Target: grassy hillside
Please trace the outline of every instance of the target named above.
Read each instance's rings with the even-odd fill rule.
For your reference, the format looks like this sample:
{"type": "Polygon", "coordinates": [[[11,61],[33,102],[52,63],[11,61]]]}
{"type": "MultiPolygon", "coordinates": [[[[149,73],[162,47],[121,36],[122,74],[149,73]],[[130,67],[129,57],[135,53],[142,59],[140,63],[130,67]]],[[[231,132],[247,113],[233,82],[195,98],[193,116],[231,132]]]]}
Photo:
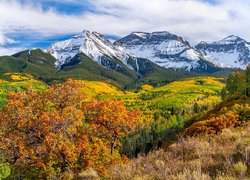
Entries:
{"type": "Polygon", "coordinates": [[[44,52],[39,49],[35,49],[31,50],[27,50],[14,54],[13,57],[24,59],[32,63],[43,66],[54,67],[55,65],[56,59],[52,56],[49,54],[44,52]]]}
{"type": "Polygon", "coordinates": [[[39,91],[42,91],[46,89],[47,87],[48,86],[39,81],[34,79],[31,75],[26,74],[14,73],[6,73],[0,76],[0,108],[2,108],[7,102],[7,97],[8,91],[22,91],[30,87],[31,85],[35,90],[39,91]]]}
{"type": "Polygon", "coordinates": [[[49,79],[51,75],[55,74],[55,72],[54,67],[46,66],[44,66],[32,63],[24,59],[12,57],[10,56],[2,56],[4,57],[0,57],[0,74],[9,73],[15,72],[32,74],[34,76],[38,79],[49,79]]]}
{"type": "Polygon", "coordinates": [[[181,111],[185,110],[188,112],[192,113],[194,109],[194,105],[197,104],[201,110],[205,110],[210,109],[216,104],[221,101],[220,93],[224,85],[221,81],[222,79],[215,78],[209,77],[200,77],[196,78],[192,78],[180,81],[176,81],[166,85],[159,87],[155,88],[150,85],[142,85],[140,90],[136,92],[130,91],[124,91],[124,93],[118,96],[108,95],[103,95],[99,94],[97,98],[104,99],[117,99],[125,102],[129,106],[133,108],[146,109],[170,111],[172,110],[177,111],[181,111]]]}
{"type": "Polygon", "coordinates": [[[211,109],[214,105],[219,103],[221,100],[220,94],[222,89],[225,85],[220,81],[223,80],[219,78],[207,77],[197,77],[174,82],[155,88],[150,85],[142,85],[140,90],[134,91],[122,91],[118,88],[109,84],[102,82],[94,81],[80,80],[83,84],[82,89],[83,87],[84,91],[99,99],[103,100],[112,99],[116,99],[125,102],[129,108],[142,109],[162,110],[166,111],[167,110],[171,111],[173,109],[177,111],[188,110],[186,111],[192,113],[194,109],[194,105],[197,104],[201,110],[206,110],[211,109]]]}
{"type": "Polygon", "coordinates": [[[216,136],[196,137],[181,139],[167,148],[151,152],[146,156],[141,155],[125,164],[120,164],[112,167],[109,172],[107,179],[156,179],[185,180],[189,179],[202,180],[200,179],[207,180],[218,179],[222,180],[235,179],[249,179],[250,175],[249,154],[250,135],[249,128],[225,130],[220,134],[216,136]]]}
{"type": "Polygon", "coordinates": [[[207,105],[210,103],[218,103],[220,100],[219,94],[224,85],[220,81],[221,79],[212,78],[208,77],[203,77],[197,78],[188,79],[181,81],[177,81],[161,87],[153,89],[148,91],[142,92],[141,97],[142,99],[146,99],[152,100],[152,104],[156,105],[156,108],[168,108],[168,109],[173,107],[179,109],[186,107],[193,108],[192,106],[195,102],[202,106],[206,104],[207,105]]]}

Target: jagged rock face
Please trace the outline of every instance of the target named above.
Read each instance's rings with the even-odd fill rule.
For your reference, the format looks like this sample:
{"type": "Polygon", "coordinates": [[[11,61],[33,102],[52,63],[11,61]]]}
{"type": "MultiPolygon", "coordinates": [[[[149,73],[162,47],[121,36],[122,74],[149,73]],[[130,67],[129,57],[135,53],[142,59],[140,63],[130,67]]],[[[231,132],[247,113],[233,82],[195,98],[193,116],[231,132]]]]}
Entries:
{"type": "Polygon", "coordinates": [[[243,39],[239,37],[232,35],[218,41],[211,43],[202,42],[195,46],[196,50],[200,51],[206,59],[216,65],[221,67],[238,68],[246,68],[247,65],[250,64],[250,43],[243,39]]]}
{"type": "Polygon", "coordinates": [[[50,47],[47,50],[47,52],[54,56],[57,60],[55,66],[56,64],[57,69],[60,69],[62,65],[66,64],[64,63],[69,63],[71,59],[73,59],[77,54],[82,53],[83,53],[93,60],[105,66],[107,65],[106,61],[105,62],[106,64],[103,64],[104,60],[102,59],[117,59],[121,60],[124,64],[127,64],[127,60],[129,57],[126,53],[121,51],[111,43],[108,39],[104,38],[104,36],[103,35],[96,32],[92,32],[85,30],[83,32],[67,40],[55,43],[50,47]]]}
{"type": "Polygon", "coordinates": [[[120,49],[126,52],[135,57],[148,59],[153,62],[163,67],[170,68],[188,70],[186,71],[194,70],[200,68],[207,68],[204,66],[201,67],[199,61],[204,59],[201,54],[197,52],[192,48],[188,42],[183,40],[182,38],[168,32],[164,31],[162,32],[155,32],[151,33],[139,32],[134,32],[123,38],[119,40],[114,43],[120,49]]]}

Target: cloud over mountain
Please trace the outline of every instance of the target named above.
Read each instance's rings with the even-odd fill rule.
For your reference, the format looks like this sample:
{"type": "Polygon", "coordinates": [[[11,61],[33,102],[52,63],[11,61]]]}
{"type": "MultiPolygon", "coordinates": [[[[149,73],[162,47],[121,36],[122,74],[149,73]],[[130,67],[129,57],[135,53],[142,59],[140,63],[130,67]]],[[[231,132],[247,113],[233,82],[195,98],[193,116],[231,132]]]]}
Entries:
{"type": "MultiPolygon", "coordinates": [[[[115,0],[86,0],[82,1],[78,0],[46,0],[42,1],[20,0],[2,0],[0,3],[0,39],[12,39],[26,42],[24,34],[34,34],[34,41],[41,41],[52,36],[70,34],[76,33],[83,29],[87,29],[100,32],[104,34],[108,33],[117,36],[122,36],[133,31],[149,31],[147,32],[166,30],[180,35],[192,42],[195,43],[201,40],[212,41],[231,34],[236,34],[246,39],[250,39],[250,32],[245,29],[250,29],[250,22],[249,24],[250,15],[248,12],[250,8],[250,2],[246,0],[190,0],[129,0],[125,1],[115,0]],[[17,36],[22,31],[22,37],[17,36]]],[[[28,47],[32,46],[31,42],[28,47]]]]}

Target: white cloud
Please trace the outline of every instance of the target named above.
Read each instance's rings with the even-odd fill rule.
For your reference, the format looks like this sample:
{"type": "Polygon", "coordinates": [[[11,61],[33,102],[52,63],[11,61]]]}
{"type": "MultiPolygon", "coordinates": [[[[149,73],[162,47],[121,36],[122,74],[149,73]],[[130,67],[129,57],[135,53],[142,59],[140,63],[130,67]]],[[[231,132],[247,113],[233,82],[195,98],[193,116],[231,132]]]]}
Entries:
{"type": "MultiPolygon", "coordinates": [[[[106,34],[112,34],[118,36],[122,36],[134,31],[157,31],[166,30],[181,36],[189,40],[194,44],[202,40],[211,41],[219,39],[231,34],[238,35],[250,40],[250,12],[249,14],[250,4],[249,0],[220,0],[215,4],[208,3],[204,1],[190,0],[128,0],[124,1],[120,0],[87,0],[94,8],[94,12],[85,12],[82,14],[72,15],[62,14],[52,9],[45,11],[36,4],[36,5],[30,0],[26,0],[26,4],[21,4],[16,0],[1,0],[0,3],[0,43],[6,41],[6,32],[13,32],[17,31],[21,28],[27,29],[27,31],[40,33],[41,36],[46,36],[70,33],[77,33],[84,29],[94,30],[106,34]]],[[[64,2],[70,2],[79,3],[83,2],[79,0],[64,0],[64,2]]]]}
{"type": "Polygon", "coordinates": [[[0,45],[0,55],[3,56],[8,55],[12,55],[25,49],[26,48],[20,48],[22,47],[18,48],[9,48],[1,47],[0,45]]]}
{"type": "Polygon", "coordinates": [[[12,39],[5,36],[4,35],[4,34],[0,32],[0,46],[6,45],[7,44],[11,44],[15,42],[16,41],[12,39]]]}
{"type": "Polygon", "coordinates": [[[1,57],[3,55],[8,55],[15,54],[13,53],[20,51],[18,50],[22,50],[19,48],[9,48],[3,47],[9,44],[15,43],[16,41],[12,39],[5,36],[4,35],[4,34],[0,32],[0,53],[1,57]]]}

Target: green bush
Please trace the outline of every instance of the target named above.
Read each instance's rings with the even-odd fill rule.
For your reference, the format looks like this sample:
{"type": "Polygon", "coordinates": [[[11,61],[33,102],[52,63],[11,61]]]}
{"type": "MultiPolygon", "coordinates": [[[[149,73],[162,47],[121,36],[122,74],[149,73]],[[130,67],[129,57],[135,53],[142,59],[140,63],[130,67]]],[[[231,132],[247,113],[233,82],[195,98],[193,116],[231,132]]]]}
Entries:
{"type": "Polygon", "coordinates": [[[11,170],[9,164],[5,162],[1,162],[3,163],[0,163],[0,180],[3,179],[4,179],[10,176],[11,172],[11,170]]]}

